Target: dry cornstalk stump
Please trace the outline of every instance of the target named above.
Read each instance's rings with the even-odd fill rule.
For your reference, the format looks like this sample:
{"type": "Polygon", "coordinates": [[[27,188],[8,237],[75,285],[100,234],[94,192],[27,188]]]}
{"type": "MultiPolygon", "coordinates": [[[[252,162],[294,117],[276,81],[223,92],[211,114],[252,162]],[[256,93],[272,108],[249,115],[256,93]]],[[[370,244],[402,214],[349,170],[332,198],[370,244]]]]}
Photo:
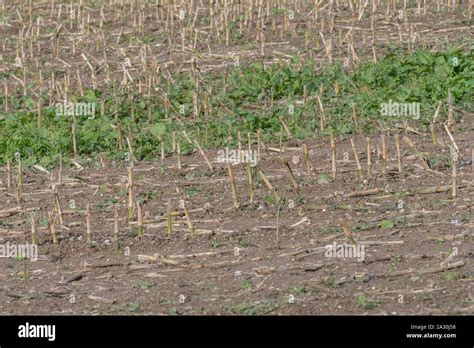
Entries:
{"type": "Polygon", "coordinates": [[[134,210],[134,203],[133,182],[133,167],[129,167],[127,168],[128,178],[127,186],[128,196],[127,206],[128,212],[128,220],[131,221],[133,220],[134,210]]]}
{"type": "Polygon", "coordinates": [[[181,204],[181,208],[183,209],[188,227],[189,233],[192,235],[196,234],[195,233],[195,229],[189,213],[186,207],[185,200],[183,199],[182,198],[180,202],[181,204]]]}
{"type": "Polygon", "coordinates": [[[280,201],[280,197],[279,195],[262,170],[258,170],[258,173],[261,178],[264,182],[268,189],[273,195],[276,203],[280,201]]]}
{"type": "Polygon", "coordinates": [[[396,145],[397,155],[398,170],[401,174],[403,171],[403,165],[401,153],[401,149],[399,137],[400,136],[396,135],[395,136],[396,145]]]}
{"type": "Polygon", "coordinates": [[[282,160],[290,175],[290,178],[293,188],[298,195],[299,193],[299,186],[297,182],[296,178],[290,166],[289,161],[287,157],[284,157],[282,160]]]}
{"type": "Polygon", "coordinates": [[[247,169],[248,191],[249,189],[249,204],[252,205],[254,204],[254,188],[253,173],[252,168],[250,164],[250,162],[248,162],[246,167],[247,169]]]}
{"type": "Polygon", "coordinates": [[[49,211],[48,214],[48,220],[51,238],[53,244],[58,244],[58,240],[57,238],[55,222],[56,222],[56,217],[54,216],[52,211],[49,211]]]}
{"type": "Polygon", "coordinates": [[[336,155],[336,147],[334,137],[332,133],[331,132],[330,139],[332,164],[332,177],[335,181],[336,177],[337,168],[336,155]]]}
{"type": "Polygon", "coordinates": [[[86,241],[88,245],[91,245],[92,243],[92,235],[91,220],[90,203],[87,203],[86,208],[86,241]]]}
{"type": "Polygon", "coordinates": [[[118,242],[119,238],[119,217],[118,206],[116,203],[114,206],[114,233],[113,238],[115,242],[118,242]]]}
{"type": "Polygon", "coordinates": [[[227,165],[228,171],[229,180],[231,188],[233,205],[235,209],[238,209],[240,205],[238,200],[236,186],[236,182],[232,166],[229,162],[227,165]]]}
{"type": "Polygon", "coordinates": [[[310,158],[309,157],[309,153],[308,148],[306,144],[303,144],[303,153],[305,161],[306,167],[307,175],[311,177],[313,174],[313,165],[310,158]]]}
{"type": "Polygon", "coordinates": [[[356,165],[359,177],[362,178],[363,178],[363,171],[362,167],[360,163],[359,156],[356,148],[355,143],[353,138],[350,138],[350,141],[353,152],[356,165]]]}
{"type": "Polygon", "coordinates": [[[136,203],[137,209],[137,235],[139,240],[141,240],[143,235],[143,221],[142,208],[140,203],[138,202],[136,203]]]}
{"type": "Polygon", "coordinates": [[[37,237],[36,222],[36,218],[34,212],[30,213],[31,229],[31,242],[34,246],[37,242],[37,237]]]}
{"type": "Polygon", "coordinates": [[[172,213],[171,202],[168,198],[167,211],[167,235],[168,239],[171,239],[172,233],[172,213]]]}
{"type": "Polygon", "coordinates": [[[368,137],[366,137],[367,147],[367,176],[370,177],[372,176],[372,168],[371,151],[371,139],[368,137]]]}

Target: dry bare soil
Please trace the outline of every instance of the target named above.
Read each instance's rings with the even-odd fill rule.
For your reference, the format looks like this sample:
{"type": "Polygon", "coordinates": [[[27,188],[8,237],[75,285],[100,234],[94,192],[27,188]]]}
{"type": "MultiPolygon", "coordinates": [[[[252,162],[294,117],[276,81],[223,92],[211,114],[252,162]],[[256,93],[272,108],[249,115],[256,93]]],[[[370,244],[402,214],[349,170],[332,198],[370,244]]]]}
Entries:
{"type": "MultiPolygon", "coordinates": [[[[247,174],[244,164],[234,166],[240,208],[234,210],[226,166],[213,161],[214,172],[210,174],[199,152],[183,159],[183,168],[178,171],[175,157],[166,158],[164,163],[137,163],[134,168],[136,198],[142,202],[144,235],[138,241],[136,221],[128,225],[125,205],[127,169],[119,163],[105,163],[106,167],[97,170],[70,168],[64,170],[59,197],[63,207],[63,227],[57,227],[59,244],[53,246],[47,222],[38,227],[39,260],[35,262],[3,259],[0,273],[2,312],[13,314],[358,314],[472,314],[473,293],[472,206],[474,172],[470,165],[460,166],[458,181],[458,198],[452,198],[451,172],[440,160],[437,170],[425,170],[422,161],[402,142],[403,173],[399,173],[394,138],[386,137],[388,157],[387,173],[383,175],[379,139],[374,135],[372,142],[373,174],[367,178],[365,141],[355,138],[365,175],[364,179],[359,178],[348,139],[337,139],[337,176],[334,182],[331,177],[331,154],[329,143],[307,142],[314,167],[311,177],[307,174],[301,143],[283,144],[282,153],[262,149],[260,167],[284,200],[281,205],[268,203],[273,197],[262,182],[256,185],[254,206],[248,203],[247,174]],[[354,241],[365,248],[365,258],[333,258],[325,256],[325,245],[350,243],[341,226],[345,223],[350,227],[354,241]],[[91,203],[91,229],[93,245],[86,245],[84,207],[91,203]],[[289,172],[281,160],[287,157],[298,182],[300,195],[292,189],[289,172]],[[171,240],[168,236],[166,207],[169,201],[173,210],[173,224],[171,240]],[[115,203],[119,205],[119,239],[113,241],[115,203]],[[191,234],[179,200],[184,198],[194,229],[191,234]],[[73,201],[76,209],[68,208],[73,201]]],[[[53,201],[49,177],[45,173],[30,171],[24,179],[23,201],[18,206],[14,194],[0,187],[2,227],[0,231],[2,242],[21,243],[29,239],[30,229],[26,211],[44,212],[52,209],[53,201]]],[[[447,147],[432,145],[430,137],[408,134],[427,160],[446,155],[447,147]]],[[[466,163],[471,159],[472,132],[455,136],[466,163]]],[[[216,156],[216,151],[206,154],[212,161],[216,156]]]]}

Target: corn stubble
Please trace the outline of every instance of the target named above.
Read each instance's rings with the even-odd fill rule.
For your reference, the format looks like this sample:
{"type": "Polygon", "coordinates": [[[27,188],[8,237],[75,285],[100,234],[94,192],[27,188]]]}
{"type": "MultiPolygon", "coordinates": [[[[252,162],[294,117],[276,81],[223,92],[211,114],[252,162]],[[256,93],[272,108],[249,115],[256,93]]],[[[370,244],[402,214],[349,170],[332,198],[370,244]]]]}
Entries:
{"type": "MultiPolygon", "coordinates": [[[[233,112],[216,97],[216,89],[207,85],[201,75],[206,67],[200,61],[220,54],[215,51],[215,41],[231,47],[235,37],[241,38],[251,33],[257,44],[257,53],[264,61],[276,45],[271,41],[275,36],[287,34],[293,37],[299,35],[296,24],[290,20],[287,11],[291,8],[297,11],[303,9],[303,2],[267,1],[244,0],[236,1],[211,2],[209,21],[204,29],[195,29],[191,26],[201,18],[202,4],[196,7],[196,2],[169,5],[166,1],[159,1],[161,6],[153,13],[147,13],[148,3],[137,2],[110,1],[116,7],[115,19],[126,18],[127,11],[134,14],[130,32],[121,30],[114,42],[105,42],[103,26],[105,17],[102,6],[100,15],[97,19],[100,23],[95,40],[92,44],[100,59],[87,52],[83,52],[78,37],[71,36],[71,52],[80,54],[82,69],[60,58],[62,45],[61,38],[66,27],[71,31],[81,26],[84,35],[90,33],[94,23],[82,0],[79,7],[66,5],[66,10],[51,0],[50,19],[62,19],[60,11],[71,11],[76,20],[69,19],[69,23],[57,26],[49,37],[53,58],[64,66],[64,70],[59,73],[52,68],[51,75],[42,69],[36,73],[21,66],[8,79],[18,85],[20,95],[34,95],[33,102],[37,118],[35,122],[38,128],[43,127],[47,120],[42,98],[35,91],[46,91],[51,105],[54,100],[70,100],[75,88],[80,96],[85,97],[89,82],[95,90],[111,89],[110,81],[115,81],[113,75],[116,69],[111,65],[114,60],[138,48],[137,60],[133,64],[121,63],[122,81],[118,81],[121,89],[130,103],[131,120],[138,123],[140,106],[136,97],[141,98],[159,96],[163,103],[159,107],[147,101],[146,110],[149,125],[156,121],[153,117],[154,108],[163,108],[164,120],[179,126],[172,133],[157,134],[159,152],[153,153],[163,166],[163,171],[171,169],[163,165],[167,162],[166,154],[170,149],[181,175],[190,168],[182,163],[185,146],[198,153],[202,160],[200,164],[207,167],[209,179],[218,172],[211,162],[207,130],[198,127],[194,129],[194,121],[203,123],[210,122],[214,116],[222,119],[224,114],[233,112]],[[185,112],[176,111],[177,103],[170,92],[174,81],[167,63],[157,59],[154,46],[145,42],[145,32],[148,16],[155,19],[165,26],[163,41],[169,44],[165,59],[172,63],[175,59],[184,63],[178,70],[188,73],[193,89],[185,112]],[[270,14],[273,9],[284,11],[282,22],[277,25],[270,14]],[[125,41],[125,48],[116,57],[106,48],[116,46],[125,41]],[[188,118],[193,120],[192,127],[182,130],[188,118]],[[181,19],[179,10],[184,9],[186,23],[181,19]],[[167,84],[161,85],[160,74],[166,77],[167,84]],[[207,52],[199,52],[199,46],[207,47],[207,52]],[[103,80],[99,79],[98,71],[107,77],[103,80]],[[143,39],[137,39],[138,33],[143,39]]],[[[375,22],[377,8],[382,10],[381,16],[388,18],[397,14],[399,8],[403,14],[399,28],[399,45],[413,51],[421,36],[416,26],[408,25],[409,16],[414,16],[406,1],[401,2],[391,1],[364,1],[358,0],[332,1],[314,3],[307,25],[303,41],[306,49],[313,58],[313,47],[321,50],[327,62],[338,62],[338,51],[347,57],[347,65],[354,68],[361,64],[362,54],[359,48],[361,31],[352,26],[340,30],[334,14],[340,6],[348,6],[352,14],[352,22],[361,24],[367,19],[367,32],[362,34],[365,46],[367,37],[371,61],[377,62],[375,22]],[[315,35],[310,29],[316,29],[315,35]]],[[[288,148],[284,143],[284,137],[293,142],[300,136],[294,128],[291,117],[278,117],[272,128],[280,130],[274,134],[268,134],[265,128],[239,130],[234,133],[230,127],[229,138],[233,140],[237,132],[239,154],[243,151],[242,134],[247,133],[248,152],[252,153],[252,136],[255,134],[257,157],[260,161],[261,152],[269,150],[270,140],[267,145],[262,141],[269,135],[279,146],[279,153],[284,155],[277,169],[285,172],[294,195],[299,195],[303,192],[305,183],[301,180],[299,185],[297,178],[303,170],[309,179],[315,177],[315,164],[324,166],[326,172],[330,171],[333,181],[342,182],[345,167],[341,165],[338,172],[335,134],[332,129],[332,105],[326,102],[328,95],[340,99],[344,98],[345,85],[337,81],[329,83],[320,83],[318,92],[306,84],[302,87],[302,95],[295,105],[302,105],[305,112],[313,106],[316,125],[319,129],[318,138],[323,138],[328,131],[331,160],[318,161],[320,155],[316,153],[312,162],[307,144],[302,145],[304,163],[291,165],[287,156],[288,148]]],[[[376,181],[379,169],[387,178],[392,160],[388,155],[387,145],[396,147],[396,167],[399,173],[410,173],[410,158],[406,157],[405,169],[400,138],[426,171],[430,169],[427,159],[410,138],[406,129],[403,135],[395,134],[393,143],[392,133],[384,129],[380,139],[367,137],[362,130],[364,119],[362,106],[350,102],[347,118],[352,127],[352,134],[362,139],[358,143],[351,137],[350,142],[355,162],[355,169],[351,163],[348,172],[357,171],[358,178],[371,177],[376,181]],[[366,151],[359,152],[367,158],[367,168],[364,174],[356,145],[366,145],[366,151]],[[381,144],[382,163],[373,157],[372,149],[377,143],[381,144]]],[[[119,99],[112,99],[118,102],[111,108],[106,105],[105,97],[100,99],[100,117],[113,116],[111,126],[117,138],[114,144],[118,151],[128,153],[129,166],[127,170],[125,197],[121,203],[124,207],[123,218],[119,218],[119,205],[115,204],[113,210],[113,241],[119,242],[120,221],[127,222],[131,225],[136,220],[138,241],[143,239],[144,225],[148,223],[147,211],[144,218],[142,210],[145,204],[138,200],[143,186],[140,177],[135,178],[134,167],[140,152],[137,129],[129,126],[120,113],[119,99]]],[[[276,207],[276,246],[280,247],[286,188],[271,168],[253,167],[249,162],[242,167],[227,165],[228,184],[230,188],[233,210],[241,207],[237,191],[238,178],[246,179],[247,183],[249,207],[261,201],[259,193],[262,186],[272,193],[276,207]]],[[[459,198],[464,184],[458,163],[459,149],[450,129],[456,126],[456,103],[452,89],[447,89],[447,100],[438,102],[433,119],[429,124],[433,146],[441,146],[443,140],[437,138],[436,129],[442,106],[446,106],[447,121],[444,126],[452,145],[451,172],[451,185],[426,191],[426,193],[451,191],[452,200],[459,198]]],[[[56,182],[52,174],[50,179],[52,196],[48,197],[48,226],[51,243],[59,244],[56,228],[65,229],[63,218],[69,213],[62,209],[60,198],[65,196],[63,182],[63,160],[61,152],[59,157],[60,167],[56,182]]],[[[28,162],[18,158],[15,178],[15,163],[6,158],[5,183],[8,192],[21,205],[26,198],[29,182],[28,162]]],[[[36,28],[29,14],[30,26],[27,35],[22,29],[14,49],[18,57],[22,59],[41,55],[43,48],[39,39],[46,34],[39,32],[44,29],[38,24],[44,19],[39,18],[36,28]]],[[[82,152],[81,145],[81,119],[74,113],[66,125],[70,131],[70,154],[64,154],[66,164],[70,155],[79,169],[82,152]]],[[[166,236],[169,241],[173,236],[173,215],[181,215],[180,211],[173,212],[171,198],[165,196],[163,202],[167,200],[166,211],[161,212],[160,218],[166,228],[166,236]]],[[[471,21],[473,5],[471,1],[466,5],[457,1],[446,3],[438,0],[431,5],[447,11],[462,10],[471,21]]],[[[87,202],[85,214],[80,216],[80,220],[85,219],[87,245],[93,245],[91,204],[87,202]]],[[[189,234],[197,235],[190,213],[196,211],[191,207],[189,211],[183,198],[180,207],[184,215],[189,234]]],[[[9,88],[10,82],[4,84],[3,109],[8,112],[14,105],[14,94],[9,88]]],[[[226,93],[232,90],[234,81],[229,69],[225,68],[222,78],[222,90],[226,93]]],[[[36,220],[42,215],[30,211],[31,241],[35,245],[38,240],[36,220]]],[[[272,107],[281,101],[274,91],[263,91],[265,107],[272,107]]],[[[352,244],[357,244],[347,220],[342,225],[345,239],[352,244]]],[[[362,197],[382,192],[373,188],[369,190],[346,193],[347,197],[362,197]]],[[[424,1],[416,0],[415,4],[418,10],[417,15],[425,14],[431,7],[424,1]]],[[[27,2],[20,2],[17,7],[18,19],[22,24],[27,23],[20,13],[28,6],[27,2]]],[[[106,169],[106,162],[99,152],[101,168],[106,169]]],[[[64,186],[71,179],[64,173],[64,186]]],[[[288,54],[279,52],[280,57],[291,58],[288,54]]],[[[338,149],[342,148],[342,138],[338,138],[338,149]]],[[[24,215],[28,211],[22,206],[24,215]]],[[[327,149],[327,137],[324,143],[327,149]]],[[[303,117],[309,117],[303,112],[303,117]]],[[[250,105],[257,108],[261,106],[250,105]]]]}

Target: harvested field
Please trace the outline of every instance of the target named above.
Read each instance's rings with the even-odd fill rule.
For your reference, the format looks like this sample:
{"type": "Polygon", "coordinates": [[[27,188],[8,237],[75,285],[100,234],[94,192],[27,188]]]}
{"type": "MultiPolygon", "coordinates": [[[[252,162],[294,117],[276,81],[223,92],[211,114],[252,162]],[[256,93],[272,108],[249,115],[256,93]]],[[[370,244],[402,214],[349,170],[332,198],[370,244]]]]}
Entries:
{"type": "Polygon", "coordinates": [[[473,273],[474,121],[474,69],[472,1],[230,1],[20,1],[1,1],[0,30],[2,34],[0,116],[0,256],[0,310],[2,314],[173,315],[334,315],[472,315],[474,311],[473,273]],[[7,251],[25,245],[37,248],[37,260],[7,251]]]}

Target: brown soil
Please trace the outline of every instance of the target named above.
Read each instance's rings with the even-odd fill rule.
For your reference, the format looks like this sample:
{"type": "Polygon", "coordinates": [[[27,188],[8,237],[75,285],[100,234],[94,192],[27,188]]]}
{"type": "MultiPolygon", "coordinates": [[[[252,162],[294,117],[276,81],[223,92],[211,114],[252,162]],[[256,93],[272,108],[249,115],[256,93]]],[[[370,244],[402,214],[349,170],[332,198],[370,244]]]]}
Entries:
{"type": "MultiPolygon", "coordinates": [[[[234,165],[240,209],[233,209],[231,191],[225,165],[215,162],[216,151],[206,151],[216,170],[210,174],[199,152],[183,158],[183,169],[179,172],[175,156],[166,158],[163,165],[158,162],[135,164],[135,199],[143,199],[144,233],[142,240],[138,240],[136,222],[128,224],[126,214],[126,167],[118,163],[107,163],[105,168],[80,170],[72,166],[64,169],[59,195],[64,215],[64,227],[57,226],[59,244],[53,246],[45,219],[54,206],[49,175],[39,171],[28,171],[25,177],[21,203],[17,204],[14,187],[6,189],[5,175],[0,186],[0,242],[24,243],[30,240],[29,210],[36,210],[39,245],[39,261],[26,263],[13,259],[0,259],[1,314],[370,314],[473,314],[472,205],[474,172],[470,165],[459,168],[458,198],[451,198],[451,170],[447,166],[448,160],[434,161],[435,157],[449,159],[448,139],[439,130],[438,137],[442,145],[432,146],[430,136],[406,133],[435,169],[426,170],[402,141],[404,173],[398,173],[394,137],[386,136],[389,158],[387,173],[383,175],[380,155],[380,136],[372,136],[373,175],[359,180],[348,139],[336,139],[338,173],[335,181],[330,180],[331,154],[329,145],[321,140],[308,142],[314,169],[312,178],[307,175],[301,143],[284,144],[284,153],[262,150],[260,167],[285,201],[279,212],[279,247],[276,240],[278,208],[262,181],[255,185],[255,205],[249,206],[245,166],[234,165]],[[325,257],[325,245],[349,243],[341,228],[346,221],[357,244],[365,246],[365,259],[325,257]],[[91,203],[93,246],[85,243],[85,203],[91,203]],[[166,212],[168,199],[179,216],[173,217],[172,239],[167,238],[166,212]],[[190,234],[178,202],[184,196],[196,233],[190,234]],[[299,183],[299,196],[292,188],[287,169],[280,160],[287,156],[299,183]],[[114,202],[119,205],[120,219],[119,242],[113,242],[114,202]],[[441,187],[438,193],[425,193],[428,188],[441,187]],[[459,254],[447,260],[456,247],[459,254]],[[404,201],[404,209],[399,209],[399,199],[404,201]],[[75,201],[76,209],[69,207],[71,199],[75,201]],[[344,161],[344,152],[349,153],[349,161],[344,161]],[[9,213],[4,211],[16,207],[22,207],[9,213]],[[23,273],[26,264],[27,278],[23,273]]],[[[471,160],[472,127],[470,133],[454,134],[463,160],[471,160]]],[[[366,167],[365,140],[357,137],[356,142],[364,171],[366,167]]]]}

